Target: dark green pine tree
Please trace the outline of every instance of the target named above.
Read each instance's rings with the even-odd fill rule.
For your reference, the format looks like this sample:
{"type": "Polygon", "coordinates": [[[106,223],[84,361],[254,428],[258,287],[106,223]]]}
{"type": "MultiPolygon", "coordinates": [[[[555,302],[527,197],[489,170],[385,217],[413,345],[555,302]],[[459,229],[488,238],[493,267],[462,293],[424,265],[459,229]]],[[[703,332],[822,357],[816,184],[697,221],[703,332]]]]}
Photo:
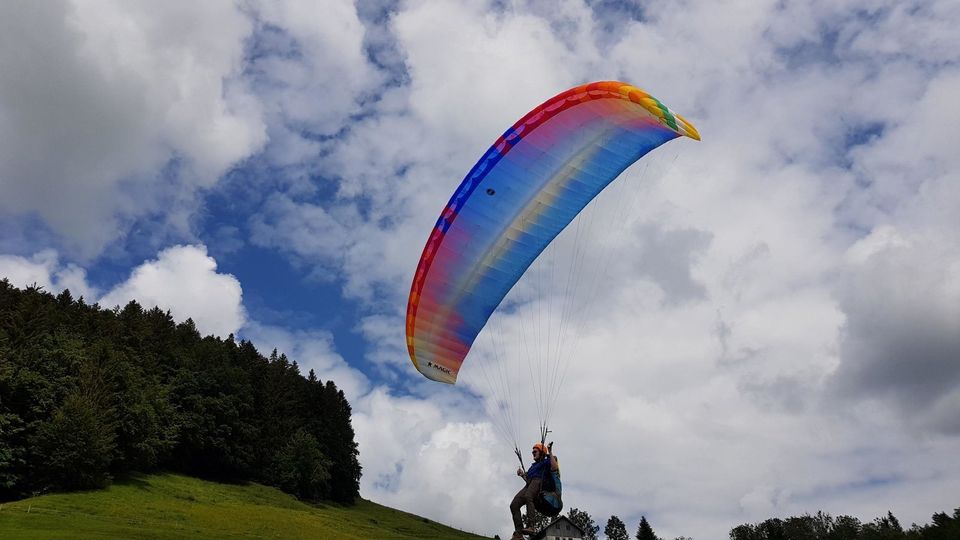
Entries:
{"type": "Polygon", "coordinates": [[[659,540],[659,539],[646,519],[645,516],[641,516],[641,521],[640,521],[636,535],[636,540],[659,540]]]}
{"type": "Polygon", "coordinates": [[[784,520],[784,537],[793,540],[818,540],[826,535],[818,532],[821,522],[809,514],[805,514],[801,516],[790,517],[784,520]]]}
{"type": "Polygon", "coordinates": [[[787,540],[784,531],[784,521],[778,518],[770,518],[757,525],[757,532],[762,535],[759,537],[766,540],[787,540]]]}
{"type": "Polygon", "coordinates": [[[332,381],[327,381],[324,387],[325,402],[329,407],[327,411],[326,438],[320,442],[324,447],[324,454],[338,464],[331,471],[330,487],[332,500],[346,504],[352,504],[359,491],[359,482],[361,475],[361,468],[358,457],[359,453],[351,420],[352,410],[342,390],[338,390],[332,381]]]}
{"type": "Polygon", "coordinates": [[[36,456],[40,461],[33,463],[38,477],[45,481],[45,486],[67,490],[101,488],[106,486],[111,479],[109,469],[115,445],[113,432],[103,420],[104,415],[94,399],[76,393],[70,395],[56,411],[50,421],[41,424],[31,441],[36,456]]]}
{"type": "Polygon", "coordinates": [[[889,511],[887,516],[876,518],[873,523],[864,524],[859,538],[866,540],[896,540],[905,538],[904,532],[897,518],[889,511]]]}
{"type": "Polygon", "coordinates": [[[534,531],[539,531],[548,525],[551,520],[549,517],[542,514],[533,507],[528,507],[528,512],[524,513],[523,522],[525,527],[534,531]]]}
{"type": "Polygon", "coordinates": [[[316,439],[304,430],[300,429],[295,432],[278,452],[269,472],[269,476],[277,487],[302,499],[317,501],[329,496],[329,489],[330,471],[332,464],[322,453],[316,439]]]}
{"type": "Polygon", "coordinates": [[[613,514],[608,520],[604,529],[604,533],[608,540],[629,540],[629,536],[627,532],[625,523],[620,518],[613,514]]]}
{"type": "Polygon", "coordinates": [[[733,528],[729,533],[729,540],[761,540],[753,525],[749,524],[742,524],[733,528]]]}
{"type": "Polygon", "coordinates": [[[841,515],[834,519],[827,538],[831,540],[858,540],[862,527],[860,520],[851,516],[841,515]]]}
{"type": "Polygon", "coordinates": [[[568,513],[568,519],[582,529],[584,533],[583,540],[598,540],[599,525],[597,526],[591,516],[585,511],[580,510],[576,508],[571,508],[568,513]]]}
{"type": "Polygon", "coordinates": [[[919,536],[911,536],[911,538],[920,538],[923,540],[954,540],[960,537],[960,507],[954,510],[952,517],[942,512],[933,514],[932,519],[932,523],[921,528],[915,526],[910,532],[919,536]]]}

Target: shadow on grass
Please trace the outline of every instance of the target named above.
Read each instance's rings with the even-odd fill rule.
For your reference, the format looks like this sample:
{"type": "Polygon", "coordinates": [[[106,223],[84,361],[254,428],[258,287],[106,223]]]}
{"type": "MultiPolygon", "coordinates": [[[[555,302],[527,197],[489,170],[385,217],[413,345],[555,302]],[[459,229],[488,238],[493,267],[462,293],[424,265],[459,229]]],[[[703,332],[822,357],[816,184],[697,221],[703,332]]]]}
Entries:
{"type": "Polygon", "coordinates": [[[255,484],[248,480],[240,480],[227,478],[216,475],[206,475],[190,474],[179,471],[165,470],[158,470],[147,473],[134,471],[115,474],[112,484],[130,486],[142,489],[148,489],[151,485],[150,478],[154,477],[167,475],[201,480],[229,486],[246,487],[255,484]]]}
{"type": "Polygon", "coordinates": [[[141,473],[132,472],[115,476],[113,483],[115,485],[119,485],[130,486],[145,490],[150,487],[150,483],[145,479],[149,476],[141,473]]]}

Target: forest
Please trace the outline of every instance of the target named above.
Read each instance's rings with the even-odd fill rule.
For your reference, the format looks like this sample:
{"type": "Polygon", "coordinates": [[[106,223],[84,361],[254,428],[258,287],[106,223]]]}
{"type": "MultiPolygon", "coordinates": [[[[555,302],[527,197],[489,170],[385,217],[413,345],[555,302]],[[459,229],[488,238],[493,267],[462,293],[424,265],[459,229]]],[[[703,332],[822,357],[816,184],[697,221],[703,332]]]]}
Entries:
{"type": "Polygon", "coordinates": [[[249,341],[200,335],[191,319],[177,324],[169,313],[156,308],[146,310],[135,302],[111,309],[89,304],[65,291],[56,296],[37,287],[19,289],[0,279],[0,502],[56,491],[92,489],[108,485],[114,477],[132,472],[171,471],[226,482],[254,481],[277,487],[302,499],[352,504],[358,495],[361,472],[348,401],[333,381],[320,381],[311,370],[305,377],[297,364],[275,350],[266,358],[249,341]]]}

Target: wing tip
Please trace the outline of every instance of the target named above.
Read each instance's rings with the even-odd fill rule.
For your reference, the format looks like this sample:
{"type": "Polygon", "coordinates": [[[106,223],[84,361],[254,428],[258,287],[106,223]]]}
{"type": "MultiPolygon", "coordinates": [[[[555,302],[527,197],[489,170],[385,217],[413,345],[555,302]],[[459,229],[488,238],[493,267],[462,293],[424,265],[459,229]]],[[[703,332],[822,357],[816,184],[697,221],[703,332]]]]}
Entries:
{"type": "Polygon", "coordinates": [[[698,141],[701,141],[701,137],[697,129],[688,121],[679,114],[674,113],[675,118],[680,121],[679,127],[681,127],[681,134],[698,141]]]}
{"type": "Polygon", "coordinates": [[[425,377],[433,381],[452,385],[456,383],[458,373],[443,367],[433,362],[427,362],[426,367],[422,367],[415,359],[413,362],[417,370],[425,377]]]}

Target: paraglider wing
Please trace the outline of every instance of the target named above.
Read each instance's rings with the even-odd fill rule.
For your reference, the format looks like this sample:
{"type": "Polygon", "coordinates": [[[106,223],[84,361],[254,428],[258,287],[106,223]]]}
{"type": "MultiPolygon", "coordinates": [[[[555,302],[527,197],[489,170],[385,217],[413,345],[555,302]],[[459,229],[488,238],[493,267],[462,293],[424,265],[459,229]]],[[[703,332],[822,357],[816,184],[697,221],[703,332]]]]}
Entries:
{"type": "Polygon", "coordinates": [[[504,133],[470,170],[443,210],[428,239],[413,280],[407,309],[406,332],[408,351],[415,366],[426,378],[453,384],[473,342],[497,306],[539,254],[569,224],[584,207],[626,168],[657,146],[682,135],[699,140],[699,134],[693,126],[644,91],[625,83],[612,81],[587,84],[563,92],[531,111],[504,133]]]}

